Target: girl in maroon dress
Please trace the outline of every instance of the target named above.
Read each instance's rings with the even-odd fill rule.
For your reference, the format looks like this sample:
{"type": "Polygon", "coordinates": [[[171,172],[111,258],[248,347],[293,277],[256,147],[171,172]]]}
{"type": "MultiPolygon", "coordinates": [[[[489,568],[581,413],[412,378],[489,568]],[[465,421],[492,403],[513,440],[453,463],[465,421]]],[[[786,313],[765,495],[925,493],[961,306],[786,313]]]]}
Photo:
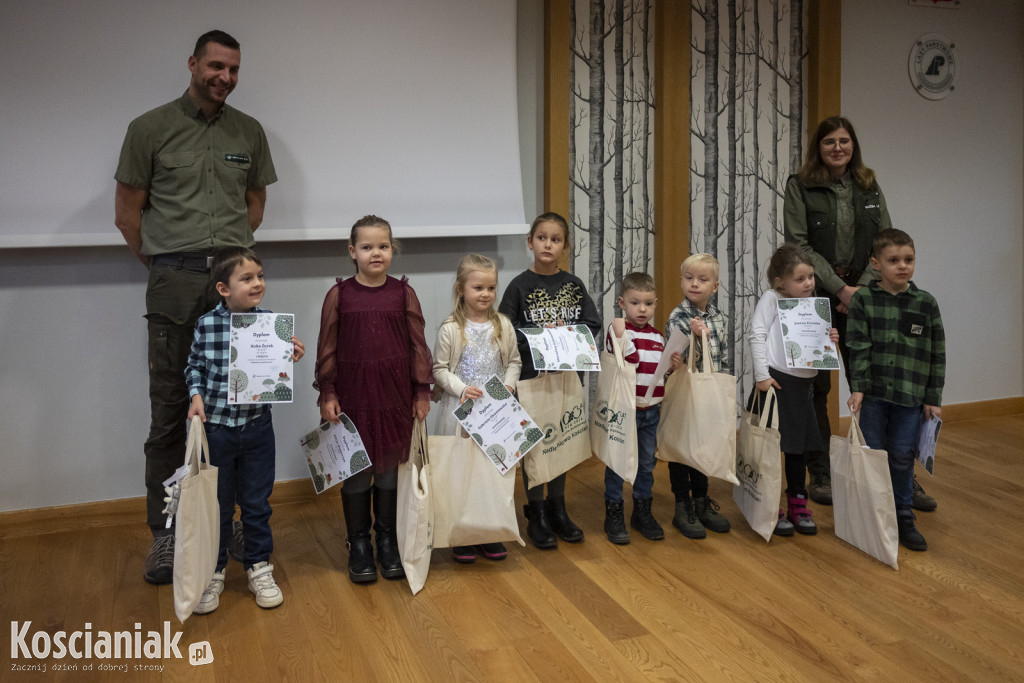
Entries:
{"type": "Polygon", "coordinates": [[[356,275],[348,279],[339,278],[326,295],[322,310],[314,386],[320,393],[318,401],[322,419],[338,424],[342,411],[354,422],[370,457],[371,467],[345,480],[341,492],[347,531],[350,579],[356,583],[372,583],[378,578],[370,539],[371,505],[381,575],[392,580],[404,577],[396,538],[397,466],[408,459],[414,419],[424,419],[429,411],[430,385],[433,381],[431,356],[424,337],[424,321],[418,298],[407,282],[387,275],[396,245],[388,222],[371,214],[357,221],[351,230],[348,251],[356,266],[356,275]]]}

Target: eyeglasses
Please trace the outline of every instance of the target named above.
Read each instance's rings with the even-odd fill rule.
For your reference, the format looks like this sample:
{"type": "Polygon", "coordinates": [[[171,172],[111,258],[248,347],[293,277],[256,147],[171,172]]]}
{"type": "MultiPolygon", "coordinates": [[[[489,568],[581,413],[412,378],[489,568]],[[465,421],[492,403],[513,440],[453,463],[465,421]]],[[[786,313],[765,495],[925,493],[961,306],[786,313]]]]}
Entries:
{"type": "Polygon", "coordinates": [[[821,141],[821,146],[827,148],[833,148],[831,147],[839,148],[852,147],[852,139],[846,138],[841,139],[825,139],[821,141]]]}

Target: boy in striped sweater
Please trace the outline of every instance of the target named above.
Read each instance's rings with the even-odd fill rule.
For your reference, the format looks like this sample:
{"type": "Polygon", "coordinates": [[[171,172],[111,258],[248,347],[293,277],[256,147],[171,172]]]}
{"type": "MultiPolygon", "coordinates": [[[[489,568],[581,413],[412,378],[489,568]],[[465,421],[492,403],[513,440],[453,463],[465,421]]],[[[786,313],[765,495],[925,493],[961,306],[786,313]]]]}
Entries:
{"type": "MultiPolygon", "coordinates": [[[[615,318],[609,327],[605,346],[612,352],[611,334],[624,341],[623,352],[626,361],[636,366],[636,419],[638,454],[638,469],[633,485],[633,509],[629,525],[650,540],[664,540],[664,532],[651,513],[656,437],[660,414],[660,404],[664,394],[664,379],[659,380],[650,400],[645,397],[664,349],[666,338],[650,323],[657,304],[654,279],[646,273],[635,272],[625,275],[617,302],[626,319],[615,318]]],[[[609,541],[616,544],[629,544],[630,537],[624,523],[622,489],[624,480],[607,467],[605,473],[605,497],[606,515],[604,528],[609,541]]],[[[683,363],[679,353],[672,355],[672,370],[678,369],[683,363]]]]}

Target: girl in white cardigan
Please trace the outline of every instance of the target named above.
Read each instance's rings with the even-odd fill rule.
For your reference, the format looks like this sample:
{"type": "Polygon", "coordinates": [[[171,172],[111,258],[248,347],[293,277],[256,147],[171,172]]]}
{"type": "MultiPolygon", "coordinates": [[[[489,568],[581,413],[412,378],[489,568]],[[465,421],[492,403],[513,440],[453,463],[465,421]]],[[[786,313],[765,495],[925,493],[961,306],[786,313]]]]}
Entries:
{"type": "MultiPolygon", "coordinates": [[[[751,320],[750,342],[757,391],[765,392],[774,386],[777,395],[781,448],[785,455],[786,494],[788,503],[786,513],[780,512],[774,534],[791,537],[795,531],[809,536],[818,532],[807,507],[806,472],[806,452],[826,449],[818,429],[813,401],[813,385],[817,370],[809,368],[788,368],[779,313],[779,300],[811,297],[815,289],[814,268],[807,256],[795,244],[783,244],[772,256],[766,274],[771,288],[764,292],[756,307],[751,320]]],[[[834,345],[838,343],[838,331],[832,327],[829,338],[834,345]]]]}
{"type": "MultiPolygon", "coordinates": [[[[462,258],[458,266],[454,288],[454,311],[439,327],[435,348],[433,372],[435,380],[433,400],[439,402],[437,433],[441,435],[454,435],[462,429],[451,412],[464,400],[480,398],[483,394],[481,387],[493,376],[501,377],[510,393],[515,391],[522,365],[514,328],[507,317],[497,312],[494,307],[497,287],[497,269],[494,260],[479,254],[468,254],[462,258]]],[[[500,560],[507,556],[503,543],[486,543],[477,548],[487,559],[500,560]]],[[[465,545],[452,549],[456,562],[469,563],[475,561],[477,549],[465,545]]]]}

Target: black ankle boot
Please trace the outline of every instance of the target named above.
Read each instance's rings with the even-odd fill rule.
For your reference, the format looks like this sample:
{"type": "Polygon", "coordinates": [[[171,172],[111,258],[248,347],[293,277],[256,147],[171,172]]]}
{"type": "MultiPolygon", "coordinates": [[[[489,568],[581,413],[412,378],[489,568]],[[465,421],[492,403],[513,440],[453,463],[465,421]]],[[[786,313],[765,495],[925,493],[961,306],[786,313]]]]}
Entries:
{"type": "Polygon", "coordinates": [[[623,505],[623,501],[611,501],[606,499],[605,503],[606,515],[604,525],[604,530],[609,541],[615,544],[624,545],[630,543],[630,536],[624,522],[623,505]]]}
{"type": "Polygon", "coordinates": [[[561,540],[571,543],[577,543],[582,541],[584,537],[583,531],[571,521],[567,514],[564,496],[560,497],[549,497],[546,501],[546,508],[548,520],[551,528],[561,540]]]}
{"type": "Polygon", "coordinates": [[[380,572],[383,577],[389,579],[400,579],[406,577],[398,550],[396,530],[397,498],[397,489],[384,489],[373,487],[373,498],[374,526],[380,572]]]}
{"type": "Polygon", "coordinates": [[[347,532],[346,545],[349,550],[348,564],[350,580],[355,583],[374,583],[377,579],[377,574],[370,537],[370,520],[371,492],[346,493],[344,487],[341,493],[347,532]]]}
{"type": "Polygon", "coordinates": [[[637,530],[648,540],[664,540],[664,532],[662,528],[654,518],[651,512],[652,498],[641,499],[633,497],[633,510],[630,522],[631,527],[637,530]]]}
{"type": "Polygon", "coordinates": [[[549,526],[544,501],[529,501],[528,505],[524,505],[524,513],[528,521],[527,533],[532,543],[539,549],[548,549],[557,547],[557,539],[549,526]]]}

